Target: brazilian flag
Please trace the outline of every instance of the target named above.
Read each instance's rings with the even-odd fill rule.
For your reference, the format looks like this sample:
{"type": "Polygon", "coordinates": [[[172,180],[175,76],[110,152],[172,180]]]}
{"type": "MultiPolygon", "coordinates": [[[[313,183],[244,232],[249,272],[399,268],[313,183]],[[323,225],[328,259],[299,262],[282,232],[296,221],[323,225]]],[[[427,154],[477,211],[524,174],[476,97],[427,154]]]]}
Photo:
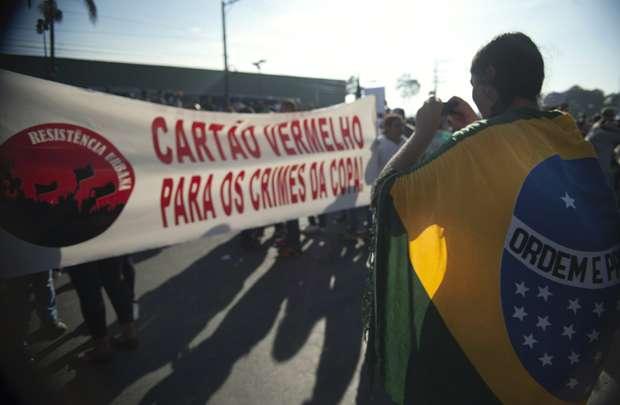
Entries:
{"type": "Polygon", "coordinates": [[[376,223],[374,253],[371,257],[371,304],[369,326],[369,360],[373,375],[381,380],[386,391],[398,403],[429,404],[558,404],[585,403],[601,370],[620,316],[620,220],[612,191],[606,183],[592,147],[580,134],[573,119],[565,113],[520,109],[475,123],[456,134],[434,154],[405,172],[386,173],[376,184],[373,200],[376,223]]]}

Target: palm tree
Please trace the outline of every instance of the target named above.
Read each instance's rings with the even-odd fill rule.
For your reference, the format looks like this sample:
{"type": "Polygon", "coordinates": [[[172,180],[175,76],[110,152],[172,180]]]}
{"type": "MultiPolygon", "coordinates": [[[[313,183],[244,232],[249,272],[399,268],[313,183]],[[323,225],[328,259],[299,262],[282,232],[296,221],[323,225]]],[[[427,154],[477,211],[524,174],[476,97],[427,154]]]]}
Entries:
{"type": "MultiPolygon", "coordinates": [[[[50,73],[52,77],[55,72],[55,33],[54,29],[55,23],[61,23],[63,16],[63,12],[59,9],[55,0],[42,0],[39,4],[38,8],[43,18],[37,21],[36,31],[40,34],[49,29],[50,35],[50,73]]],[[[94,0],[84,0],[84,3],[87,9],[91,23],[95,24],[97,19],[97,9],[94,0]]],[[[28,7],[31,8],[31,0],[28,0],[28,7]]]]}

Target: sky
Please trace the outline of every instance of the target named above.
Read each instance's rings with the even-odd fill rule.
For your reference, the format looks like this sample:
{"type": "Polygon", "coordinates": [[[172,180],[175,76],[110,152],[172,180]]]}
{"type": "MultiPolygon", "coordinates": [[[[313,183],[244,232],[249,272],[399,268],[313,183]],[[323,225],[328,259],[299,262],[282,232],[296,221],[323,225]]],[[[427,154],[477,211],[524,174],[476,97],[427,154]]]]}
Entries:
{"type": "MultiPolygon", "coordinates": [[[[620,92],[620,3],[616,0],[501,0],[427,0],[386,0],[380,1],[338,0],[239,0],[227,7],[226,22],[230,68],[234,71],[257,72],[253,63],[264,58],[261,73],[341,79],[359,75],[363,87],[385,87],[390,108],[404,106],[412,115],[433,88],[434,68],[439,76],[438,96],[444,99],[457,95],[471,102],[469,67],[474,53],[496,35],[509,31],[521,31],[530,36],[539,47],[545,61],[546,77],[542,93],[566,90],[575,84],[588,89],[598,88],[607,93],[620,92]],[[403,100],[396,88],[396,79],[405,72],[422,83],[419,95],[403,100]]],[[[64,57],[217,69],[223,69],[221,5],[219,0],[150,1],[96,0],[99,16],[95,24],[90,23],[83,0],[56,0],[65,17],[56,28],[57,56],[64,57]]],[[[0,53],[43,55],[43,37],[35,32],[39,0],[32,0],[32,8],[23,0],[23,6],[9,22],[8,32],[0,41],[0,53]]]]}

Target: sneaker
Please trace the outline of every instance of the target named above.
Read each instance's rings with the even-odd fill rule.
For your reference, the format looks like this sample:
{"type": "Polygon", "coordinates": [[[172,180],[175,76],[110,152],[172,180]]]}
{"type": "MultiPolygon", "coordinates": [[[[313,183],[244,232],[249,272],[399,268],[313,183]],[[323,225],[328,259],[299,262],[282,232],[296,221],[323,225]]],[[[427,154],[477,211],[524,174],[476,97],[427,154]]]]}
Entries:
{"type": "Polygon", "coordinates": [[[280,248],[278,254],[279,257],[296,257],[301,255],[302,253],[301,249],[288,246],[287,246],[280,248]]]}
{"type": "Polygon", "coordinates": [[[281,248],[289,246],[288,245],[288,241],[284,238],[280,239],[278,239],[275,241],[275,245],[278,247],[282,247],[281,248]]]}
{"type": "Polygon", "coordinates": [[[68,329],[67,325],[63,322],[59,320],[57,320],[44,324],[42,327],[45,337],[51,339],[55,339],[59,337],[65,333],[68,329]]]}

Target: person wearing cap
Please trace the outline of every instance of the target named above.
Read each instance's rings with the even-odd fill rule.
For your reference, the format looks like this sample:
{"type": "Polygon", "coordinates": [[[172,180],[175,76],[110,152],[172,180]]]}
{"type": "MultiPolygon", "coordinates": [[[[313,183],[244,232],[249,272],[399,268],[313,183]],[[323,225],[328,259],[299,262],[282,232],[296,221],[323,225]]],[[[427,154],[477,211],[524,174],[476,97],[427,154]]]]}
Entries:
{"type": "Polygon", "coordinates": [[[614,176],[618,166],[614,161],[614,150],[616,146],[620,144],[620,129],[615,124],[614,120],[616,113],[615,109],[607,107],[601,111],[601,120],[592,127],[586,138],[591,143],[595,150],[602,170],[610,187],[614,190],[614,176]]]}

